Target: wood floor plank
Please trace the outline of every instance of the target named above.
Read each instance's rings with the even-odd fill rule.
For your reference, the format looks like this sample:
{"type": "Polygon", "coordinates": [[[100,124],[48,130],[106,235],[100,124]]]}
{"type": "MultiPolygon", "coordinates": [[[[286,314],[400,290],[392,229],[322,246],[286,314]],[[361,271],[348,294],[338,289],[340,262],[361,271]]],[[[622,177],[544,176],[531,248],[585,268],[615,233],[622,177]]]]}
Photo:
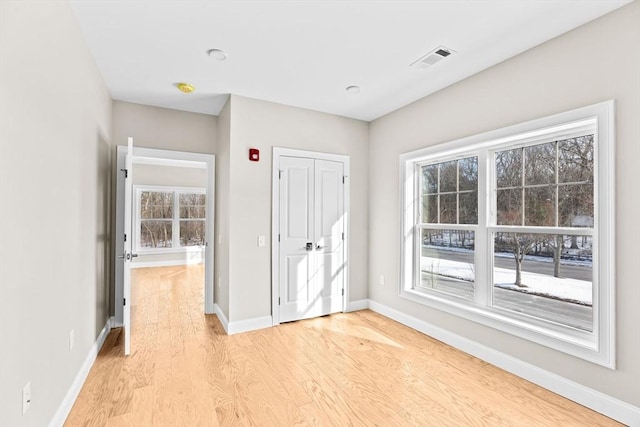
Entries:
{"type": "Polygon", "coordinates": [[[228,337],[216,316],[203,314],[203,266],[179,266],[134,270],[132,290],[132,355],[124,357],[122,331],[118,328],[111,331],[66,421],[65,426],[208,426],[212,427],[241,426],[554,426],[615,426],[614,421],[487,363],[368,310],[301,321],[228,337]]]}

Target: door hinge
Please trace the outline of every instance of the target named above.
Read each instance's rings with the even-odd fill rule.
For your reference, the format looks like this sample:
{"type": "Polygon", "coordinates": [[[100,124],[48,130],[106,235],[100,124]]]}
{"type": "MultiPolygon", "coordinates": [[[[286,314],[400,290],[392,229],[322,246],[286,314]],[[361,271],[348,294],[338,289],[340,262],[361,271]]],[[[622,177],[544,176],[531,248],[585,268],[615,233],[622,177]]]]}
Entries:
{"type": "Polygon", "coordinates": [[[283,178],[282,177],[282,172],[284,171],[280,170],[279,171],[279,179],[283,178]]]}
{"type": "Polygon", "coordinates": [[[123,298],[123,306],[126,306],[126,298],[123,298]]]}
{"type": "Polygon", "coordinates": [[[279,301],[281,301],[279,296],[278,301],[278,305],[281,305],[281,302],[279,301]]]}
{"type": "Polygon", "coordinates": [[[124,172],[125,178],[128,178],[128,170],[126,169],[119,169],[124,172]]]}
{"type": "Polygon", "coordinates": [[[128,235],[124,234],[124,242],[128,241],[127,240],[127,236],[128,235]]]}
{"type": "Polygon", "coordinates": [[[341,239],[344,240],[344,236],[345,238],[344,233],[345,232],[342,232],[341,235],[341,239]]]}
{"type": "Polygon", "coordinates": [[[343,176],[342,179],[342,183],[345,184],[345,178],[347,177],[343,176]]]}
{"type": "Polygon", "coordinates": [[[342,290],[342,294],[341,292],[342,296],[344,296],[344,287],[342,290]]]}

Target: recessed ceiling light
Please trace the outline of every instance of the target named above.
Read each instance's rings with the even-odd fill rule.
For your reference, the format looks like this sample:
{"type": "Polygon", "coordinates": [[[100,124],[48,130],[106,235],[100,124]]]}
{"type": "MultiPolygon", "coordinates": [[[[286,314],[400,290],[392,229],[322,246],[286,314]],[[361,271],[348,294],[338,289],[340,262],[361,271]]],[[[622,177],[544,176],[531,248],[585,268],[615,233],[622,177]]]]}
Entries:
{"type": "Polygon", "coordinates": [[[356,85],[352,85],[345,88],[346,92],[350,94],[356,94],[360,92],[360,87],[356,85]]]}
{"type": "Polygon", "coordinates": [[[222,61],[226,60],[227,56],[226,52],[220,49],[211,49],[207,51],[208,55],[218,60],[222,61]]]}
{"type": "Polygon", "coordinates": [[[192,85],[191,84],[182,82],[183,83],[179,83],[176,85],[179,90],[185,93],[192,93],[195,89],[196,88],[192,85]]]}

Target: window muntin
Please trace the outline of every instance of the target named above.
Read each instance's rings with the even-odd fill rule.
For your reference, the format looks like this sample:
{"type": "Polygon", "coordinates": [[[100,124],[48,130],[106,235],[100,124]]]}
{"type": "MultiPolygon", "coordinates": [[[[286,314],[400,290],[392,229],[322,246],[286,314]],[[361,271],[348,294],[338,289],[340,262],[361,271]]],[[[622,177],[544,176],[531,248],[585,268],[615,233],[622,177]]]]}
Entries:
{"type": "MultiPolygon", "coordinates": [[[[611,368],[615,367],[614,326],[614,248],[613,101],[592,106],[401,155],[403,192],[403,215],[401,296],[504,331],[611,368]],[[520,300],[511,305],[495,294],[512,291],[500,286],[495,269],[506,261],[513,264],[511,281],[515,284],[515,261],[513,252],[494,255],[496,239],[504,241],[507,233],[535,236],[537,246],[523,258],[522,278],[528,280],[530,264],[540,256],[544,258],[546,270],[539,272],[542,279],[557,279],[565,282],[580,281],[582,295],[592,294],[591,308],[586,297],[576,301],[584,310],[581,320],[555,319],[531,310],[520,300]],[[470,300],[424,286],[422,279],[421,258],[423,235],[429,229],[474,230],[474,299],[470,300]],[[474,156],[478,158],[478,194],[486,196],[478,198],[478,225],[436,223],[436,214],[426,218],[431,222],[424,223],[425,196],[441,196],[440,184],[432,179],[427,193],[421,167],[474,156]],[[556,264],[562,278],[554,277],[556,264]],[[577,265],[581,271],[569,271],[577,265]]],[[[537,297],[538,287],[530,286],[530,295],[537,297]]],[[[437,169],[431,168],[431,177],[437,169]]]]}
{"type": "Polygon", "coordinates": [[[204,245],[206,217],[206,195],[204,189],[137,186],[136,192],[138,212],[137,217],[137,232],[136,247],[138,252],[178,251],[187,249],[189,247],[200,247],[204,245]]]}

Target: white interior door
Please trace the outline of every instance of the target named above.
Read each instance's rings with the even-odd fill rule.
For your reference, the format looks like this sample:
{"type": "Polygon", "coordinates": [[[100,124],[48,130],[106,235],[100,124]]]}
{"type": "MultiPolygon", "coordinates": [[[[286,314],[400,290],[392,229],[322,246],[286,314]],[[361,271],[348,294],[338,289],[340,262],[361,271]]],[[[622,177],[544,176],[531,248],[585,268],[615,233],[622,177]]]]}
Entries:
{"type": "Polygon", "coordinates": [[[124,196],[124,231],[125,237],[122,257],[124,258],[123,279],[123,319],[125,355],[129,355],[131,350],[131,267],[133,257],[138,256],[133,253],[133,227],[132,214],[133,202],[132,198],[133,194],[133,138],[128,137],[128,148],[126,158],[124,196]]]}
{"type": "Polygon", "coordinates": [[[280,222],[280,249],[279,254],[280,290],[280,322],[284,322],[319,316],[341,311],[343,306],[344,226],[343,164],[338,162],[305,158],[283,156],[280,160],[280,198],[279,202],[280,222]]]}
{"type": "Polygon", "coordinates": [[[315,268],[313,276],[317,287],[316,293],[320,307],[321,315],[342,311],[344,280],[343,281],[344,261],[343,255],[344,245],[343,237],[344,225],[343,164],[339,162],[315,159],[314,163],[315,167],[314,191],[315,195],[314,214],[314,254],[315,268]]]}

